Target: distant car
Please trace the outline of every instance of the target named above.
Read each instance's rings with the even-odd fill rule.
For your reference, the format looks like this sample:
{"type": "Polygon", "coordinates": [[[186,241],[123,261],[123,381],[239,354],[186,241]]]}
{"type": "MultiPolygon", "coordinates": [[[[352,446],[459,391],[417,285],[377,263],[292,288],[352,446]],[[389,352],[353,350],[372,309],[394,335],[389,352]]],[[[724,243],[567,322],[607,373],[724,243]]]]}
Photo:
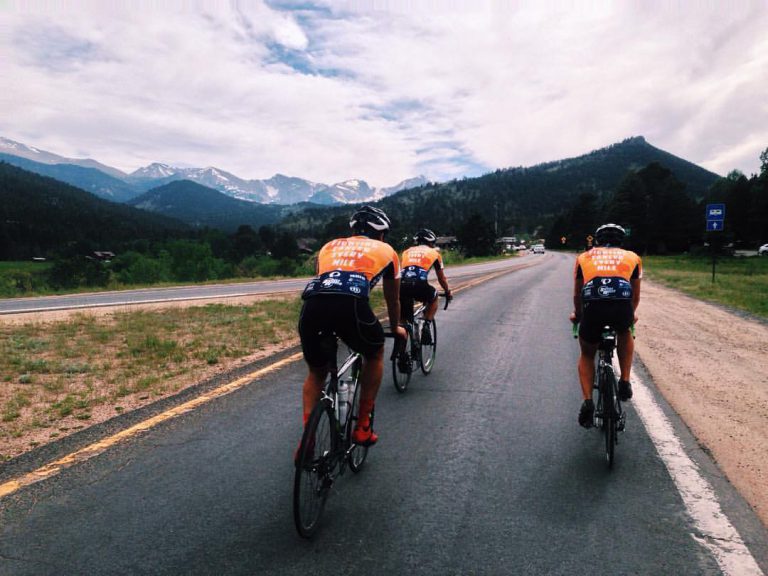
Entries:
{"type": "Polygon", "coordinates": [[[768,244],[764,244],[758,248],[758,255],[761,256],[768,255],[768,244]]]}
{"type": "Polygon", "coordinates": [[[539,244],[538,245],[534,245],[531,249],[534,254],[544,254],[545,252],[545,248],[543,245],[539,244]]]}

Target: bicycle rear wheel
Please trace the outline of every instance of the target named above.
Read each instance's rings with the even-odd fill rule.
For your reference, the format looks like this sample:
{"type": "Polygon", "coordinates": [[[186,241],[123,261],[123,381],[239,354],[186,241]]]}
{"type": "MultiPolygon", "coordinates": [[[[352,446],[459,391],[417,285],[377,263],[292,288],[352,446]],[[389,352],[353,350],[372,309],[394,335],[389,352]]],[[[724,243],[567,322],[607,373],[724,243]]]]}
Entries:
{"type": "MultiPolygon", "coordinates": [[[[359,368],[357,371],[358,376],[355,380],[354,385],[354,392],[351,401],[350,414],[347,421],[346,428],[346,438],[351,439],[353,431],[359,419],[360,403],[360,395],[359,368]]],[[[369,447],[352,444],[350,439],[349,461],[350,469],[355,473],[359,472],[363,466],[367,457],[369,447]]],[[[371,424],[374,419],[371,416],[371,424]]]]}
{"type": "Polygon", "coordinates": [[[605,448],[606,460],[609,468],[613,467],[617,437],[618,416],[615,404],[615,387],[616,389],[615,376],[612,370],[604,369],[602,379],[602,387],[603,421],[603,428],[605,439],[605,448]]]}
{"type": "Polygon", "coordinates": [[[393,382],[396,390],[401,393],[405,392],[410,381],[413,370],[413,359],[411,355],[411,331],[406,329],[407,337],[405,343],[395,340],[395,346],[401,346],[400,353],[393,355],[392,361],[393,377],[393,382]]]}
{"type": "Polygon", "coordinates": [[[436,355],[437,335],[436,324],[434,320],[425,320],[422,328],[421,341],[420,364],[422,372],[426,375],[430,373],[434,366],[436,355]],[[429,344],[424,342],[425,327],[428,327],[428,334],[432,337],[428,339],[429,344]]]}
{"type": "Polygon", "coordinates": [[[329,401],[323,400],[315,407],[305,427],[297,457],[294,482],[293,503],[294,522],[298,533],[305,538],[311,537],[317,529],[334,476],[335,468],[339,464],[334,449],[335,438],[334,433],[335,419],[329,401]]]}

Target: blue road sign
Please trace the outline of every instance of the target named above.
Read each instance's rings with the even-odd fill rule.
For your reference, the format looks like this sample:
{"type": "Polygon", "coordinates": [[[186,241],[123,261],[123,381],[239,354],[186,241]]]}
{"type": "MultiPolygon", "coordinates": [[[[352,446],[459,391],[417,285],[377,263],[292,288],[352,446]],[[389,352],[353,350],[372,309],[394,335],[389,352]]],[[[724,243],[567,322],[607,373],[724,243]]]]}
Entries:
{"type": "Polygon", "coordinates": [[[723,220],[707,220],[706,231],[722,231],[724,227],[723,220]]]}
{"type": "Polygon", "coordinates": [[[721,203],[717,204],[708,204],[706,207],[706,217],[707,221],[715,220],[716,221],[723,221],[725,217],[725,204],[721,203]]]}

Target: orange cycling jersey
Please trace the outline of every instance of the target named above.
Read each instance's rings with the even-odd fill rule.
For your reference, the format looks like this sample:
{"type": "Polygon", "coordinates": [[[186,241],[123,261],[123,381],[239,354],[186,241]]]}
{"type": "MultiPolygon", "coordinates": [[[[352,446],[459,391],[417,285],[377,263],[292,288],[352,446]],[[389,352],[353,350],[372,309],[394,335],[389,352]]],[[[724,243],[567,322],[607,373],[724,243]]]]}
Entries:
{"type": "Polygon", "coordinates": [[[577,278],[583,278],[585,284],[597,277],[611,277],[622,278],[628,281],[634,279],[642,278],[642,265],[640,257],[633,252],[616,247],[596,247],[579,255],[576,262],[574,273],[577,278]]]}
{"type": "Polygon", "coordinates": [[[402,267],[402,277],[403,281],[425,281],[426,283],[430,269],[434,266],[436,270],[441,270],[443,266],[442,258],[439,252],[435,249],[425,245],[420,245],[409,248],[403,252],[401,261],[402,267]]]}
{"type": "Polygon", "coordinates": [[[403,252],[401,262],[403,268],[414,265],[419,267],[427,271],[431,269],[433,265],[439,270],[443,267],[442,258],[439,252],[435,249],[424,245],[420,245],[409,248],[403,252]]]}
{"type": "Polygon", "coordinates": [[[382,276],[389,278],[399,277],[400,267],[397,253],[389,244],[362,236],[354,236],[330,241],[322,247],[318,255],[318,276],[309,283],[304,293],[304,298],[321,293],[351,294],[358,297],[367,298],[369,292],[382,276]]]}

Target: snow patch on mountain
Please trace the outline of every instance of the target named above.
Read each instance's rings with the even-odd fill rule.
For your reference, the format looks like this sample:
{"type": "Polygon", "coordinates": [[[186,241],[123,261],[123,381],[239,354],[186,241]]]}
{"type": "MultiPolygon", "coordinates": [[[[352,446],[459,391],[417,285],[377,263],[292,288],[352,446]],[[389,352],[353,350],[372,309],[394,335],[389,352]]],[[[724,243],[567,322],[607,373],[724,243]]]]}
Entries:
{"type": "MultiPolygon", "coordinates": [[[[406,180],[392,187],[374,188],[363,180],[355,178],[329,185],[278,173],[266,180],[253,179],[247,180],[213,166],[202,168],[181,168],[158,162],[152,163],[127,174],[93,160],[67,158],[26,145],[0,136],[0,152],[46,164],[70,164],[97,169],[122,181],[137,194],[179,180],[186,179],[214,189],[234,198],[251,202],[267,204],[294,204],[302,202],[310,202],[324,204],[339,204],[373,202],[402,190],[426,184],[426,179],[422,176],[406,180]]],[[[109,197],[114,196],[114,190],[93,191],[109,197]]]]}

